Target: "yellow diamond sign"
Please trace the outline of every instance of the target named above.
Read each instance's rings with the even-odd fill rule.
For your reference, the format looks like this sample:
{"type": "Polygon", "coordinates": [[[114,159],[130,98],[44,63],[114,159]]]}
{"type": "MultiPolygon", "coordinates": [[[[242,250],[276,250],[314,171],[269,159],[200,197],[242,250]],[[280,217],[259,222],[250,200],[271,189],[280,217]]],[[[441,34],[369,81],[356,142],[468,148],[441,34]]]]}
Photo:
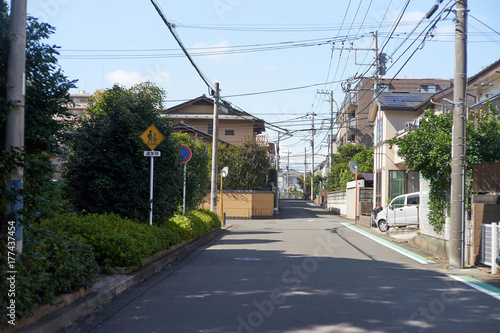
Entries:
{"type": "Polygon", "coordinates": [[[165,138],[161,132],[153,125],[152,125],[140,136],[143,141],[150,149],[150,150],[154,150],[165,138]]]}

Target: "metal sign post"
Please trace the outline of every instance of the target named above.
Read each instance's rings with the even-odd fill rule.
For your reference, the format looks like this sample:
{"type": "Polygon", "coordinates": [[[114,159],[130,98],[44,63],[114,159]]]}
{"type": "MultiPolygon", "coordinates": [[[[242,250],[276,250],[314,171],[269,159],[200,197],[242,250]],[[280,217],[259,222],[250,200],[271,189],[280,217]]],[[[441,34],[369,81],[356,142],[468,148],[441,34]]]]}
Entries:
{"type": "Polygon", "coordinates": [[[225,178],[228,174],[228,168],[226,165],[221,171],[221,182],[220,191],[221,195],[220,202],[221,209],[220,210],[220,216],[222,223],[223,227],[225,224],[225,222],[223,210],[223,178],[225,178]]]}
{"type": "Polygon", "coordinates": [[[153,193],[154,161],[154,157],[160,157],[162,152],[153,150],[166,138],[154,125],[150,125],[146,131],[142,133],[140,137],[143,141],[150,149],[150,151],[144,151],[144,157],[151,157],[150,181],[150,205],[149,224],[152,225],[153,211],[153,193]]]}
{"type": "Polygon", "coordinates": [[[186,195],[186,166],[187,162],[191,159],[192,155],[191,149],[186,145],[181,145],[177,147],[181,161],[181,163],[184,163],[184,167],[183,192],[183,215],[185,215],[186,195]]]}
{"type": "Polygon", "coordinates": [[[358,167],[357,163],[353,161],[352,160],[349,164],[350,171],[355,174],[355,215],[354,222],[356,225],[357,221],[357,211],[358,193],[358,183],[357,181],[358,167]]]}

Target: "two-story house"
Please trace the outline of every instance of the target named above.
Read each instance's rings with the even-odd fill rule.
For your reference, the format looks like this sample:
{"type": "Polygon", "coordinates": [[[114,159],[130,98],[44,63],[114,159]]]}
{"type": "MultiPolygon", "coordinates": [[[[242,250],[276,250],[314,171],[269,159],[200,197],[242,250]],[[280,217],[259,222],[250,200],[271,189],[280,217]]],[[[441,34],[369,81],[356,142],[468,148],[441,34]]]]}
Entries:
{"type": "MultiPolygon", "coordinates": [[[[213,132],[213,123],[214,101],[212,98],[203,95],[196,98],[166,109],[162,112],[162,116],[173,120],[175,128],[189,134],[192,140],[203,137],[206,139],[212,136],[213,132]]],[[[218,139],[233,145],[238,145],[244,142],[248,138],[252,138],[256,135],[265,131],[265,125],[263,120],[253,116],[246,112],[233,107],[228,103],[221,101],[219,112],[219,118],[218,139]]]]}

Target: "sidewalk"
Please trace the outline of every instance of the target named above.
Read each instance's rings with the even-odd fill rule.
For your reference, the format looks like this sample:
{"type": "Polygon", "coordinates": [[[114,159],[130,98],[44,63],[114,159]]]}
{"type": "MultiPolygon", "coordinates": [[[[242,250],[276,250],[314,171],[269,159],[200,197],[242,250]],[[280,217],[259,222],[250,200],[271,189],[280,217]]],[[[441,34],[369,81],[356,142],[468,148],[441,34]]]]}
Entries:
{"type": "Polygon", "coordinates": [[[56,332],[62,329],[67,325],[90,314],[97,308],[110,300],[114,297],[126,290],[137,285],[145,279],[155,274],[163,269],[179,258],[188,255],[194,256],[201,251],[207,243],[223,235],[228,228],[223,228],[214,231],[199,239],[186,244],[178,248],[159,259],[154,261],[127,275],[103,275],[99,276],[99,280],[93,287],[91,292],[82,298],[70,304],[63,306],[56,311],[44,316],[33,324],[27,327],[23,326],[23,320],[16,326],[6,327],[5,332],[34,333],[43,333],[56,332]]]}
{"type": "Polygon", "coordinates": [[[395,228],[397,229],[392,228],[387,232],[381,232],[377,227],[370,227],[369,218],[367,219],[363,219],[356,224],[351,219],[347,219],[350,225],[354,226],[379,238],[392,243],[418,255],[433,261],[435,263],[430,263],[425,266],[428,268],[446,275],[447,274],[457,276],[466,276],[480,281],[496,288],[500,288],[500,274],[490,274],[491,270],[490,267],[482,266],[474,266],[461,269],[449,268],[449,260],[426,251],[419,247],[410,244],[411,240],[419,234],[419,230],[417,227],[395,228]]]}

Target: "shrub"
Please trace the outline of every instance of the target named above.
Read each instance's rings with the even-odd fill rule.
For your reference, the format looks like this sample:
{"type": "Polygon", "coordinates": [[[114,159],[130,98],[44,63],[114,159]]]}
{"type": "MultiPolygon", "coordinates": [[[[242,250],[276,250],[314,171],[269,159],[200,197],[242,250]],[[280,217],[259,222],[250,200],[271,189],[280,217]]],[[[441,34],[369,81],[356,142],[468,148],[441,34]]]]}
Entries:
{"type": "MultiPolygon", "coordinates": [[[[95,283],[98,269],[91,246],[75,238],[42,228],[33,226],[25,229],[23,245],[23,253],[16,263],[16,319],[32,314],[37,304],[51,303],[56,295],[73,292],[83,288],[89,288],[95,283]]],[[[7,295],[7,266],[3,264],[0,273],[2,283],[0,287],[2,295],[7,295]]],[[[4,313],[0,322],[0,327],[4,327],[8,318],[4,313]]],[[[2,297],[1,305],[5,312],[7,299],[2,297]]]]}

